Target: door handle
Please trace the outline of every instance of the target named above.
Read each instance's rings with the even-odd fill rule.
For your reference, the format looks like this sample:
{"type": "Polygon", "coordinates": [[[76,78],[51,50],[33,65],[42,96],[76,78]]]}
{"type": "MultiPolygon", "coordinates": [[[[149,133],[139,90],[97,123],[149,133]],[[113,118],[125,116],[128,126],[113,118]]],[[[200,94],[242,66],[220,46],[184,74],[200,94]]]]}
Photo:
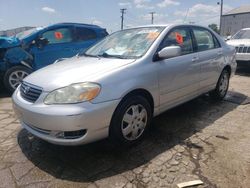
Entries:
{"type": "Polygon", "coordinates": [[[69,47],[65,47],[64,50],[71,50],[71,48],[69,47]]]}
{"type": "Polygon", "coordinates": [[[216,54],[220,56],[224,54],[222,53],[224,52],[220,51],[216,54]]]}
{"type": "Polygon", "coordinates": [[[199,60],[199,57],[193,57],[192,60],[192,62],[195,62],[199,60]]]}

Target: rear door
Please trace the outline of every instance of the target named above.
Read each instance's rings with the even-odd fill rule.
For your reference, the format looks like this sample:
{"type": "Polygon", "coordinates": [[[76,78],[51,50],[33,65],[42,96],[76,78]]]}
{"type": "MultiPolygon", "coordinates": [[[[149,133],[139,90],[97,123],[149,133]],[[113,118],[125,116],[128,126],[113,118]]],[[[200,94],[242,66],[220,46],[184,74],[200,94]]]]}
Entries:
{"type": "Polygon", "coordinates": [[[100,40],[97,30],[91,28],[81,27],[75,27],[74,32],[74,43],[73,47],[76,54],[84,51],[88,48],[94,44],[99,40],[100,40]]]}
{"type": "Polygon", "coordinates": [[[214,88],[219,76],[218,73],[219,68],[219,64],[224,61],[223,56],[223,51],[220,44],[217,39],[212,32],[205,28],[199,27],[192,27],[195,43],[195,50],[198,52],[201,65],[200,82],[200,88],[201,92],[205,92],[210,90],[214,88]]]}
{"type": "Polygon", "coordinates": [[[171,30],[166,36],[158,49],[160,50],[165,47],[170,46],[180,46],[182,51],[180,56],[175,57],[162,60],[158,61],[159,87],[160,92],[160,96],[161,110],[164,110],[175,105],[195,96],[199,88],[200,66],[199,61],[198,54],[194,52],[192,37],[190,27],[178,27],[171,30]]]}

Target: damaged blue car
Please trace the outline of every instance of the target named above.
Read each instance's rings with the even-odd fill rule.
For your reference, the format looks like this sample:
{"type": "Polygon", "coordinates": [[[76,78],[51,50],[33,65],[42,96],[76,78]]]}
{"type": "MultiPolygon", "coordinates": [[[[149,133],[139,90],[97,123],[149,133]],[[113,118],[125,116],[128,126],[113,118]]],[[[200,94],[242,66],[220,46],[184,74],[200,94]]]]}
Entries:
{"type": "Polygon", "coordinates": [[[63,58],[69,58],[83,51],[101,39],[108,35],[107,30],[95,25],[72,23],[61,23],[42,28],[34,28],[20,33],[11,37],[0,37],[0,75],[5,87],[12,92],[16,89],[23,79],[32,72],[37,70],[63,58]]]}

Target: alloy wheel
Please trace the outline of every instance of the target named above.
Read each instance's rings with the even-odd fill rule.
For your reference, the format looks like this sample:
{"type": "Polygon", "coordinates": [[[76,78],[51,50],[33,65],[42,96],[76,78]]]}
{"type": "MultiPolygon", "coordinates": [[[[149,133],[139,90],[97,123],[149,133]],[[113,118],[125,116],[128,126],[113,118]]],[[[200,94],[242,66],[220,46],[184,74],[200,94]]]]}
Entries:
{"type": "Polygon", "coordinates": [[[220,81],[219,88],[220,95],[223,96],[225,95],[228,89],[229,81],[229,79],[228,74],[223,74],[220,81]]]}
{"type": "Polygon", "coordinates": [[[141,105],[139,104],[135,105],[133,105],[128,108],[123,117],[122,122],[122,133],[125,139],[129,140],[130,141],[136,140],[141,136],[145,129],[147,124],[148,116],[146,109],[141,105]]]}
{"type": "Polygon", "coordinates": [[[20,83],[21,85],[22,80],[27,76],[28,76],[28,73],[26,72],[21,70],[17,70],[17,71],[12,72],[9,77],[9,83],[12,88],[15,89],[17,88],[20,83]]]}

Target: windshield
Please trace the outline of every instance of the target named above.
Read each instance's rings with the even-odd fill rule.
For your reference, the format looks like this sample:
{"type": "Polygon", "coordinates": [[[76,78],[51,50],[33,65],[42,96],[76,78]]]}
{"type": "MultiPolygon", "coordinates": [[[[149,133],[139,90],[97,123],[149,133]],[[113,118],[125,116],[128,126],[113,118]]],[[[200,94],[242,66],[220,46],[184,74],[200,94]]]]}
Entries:
{"type": "Polygon", "coordinates": [[[233,36],[233,39],[250,39],[250,30],[241,30],[233,36]]]}
{"type": "Polygon", "coordinates": [[[95,56],[110,57],[126,59],[131,59],[138,58],[144,55],[163,29],[165,28],[163,27],[147,27],[145,28],[141,28],[131,29],[119,31],[108,36],[105,39],[93,46],[84,53],[85,56],[95,56]]]}
{"type": "Polygon", "coordinates": [[[31,35],[41,29],[42,28],[32,28],[34,29],[30,29],[19,33],[14,36],[21,40],[31,35]]]}

